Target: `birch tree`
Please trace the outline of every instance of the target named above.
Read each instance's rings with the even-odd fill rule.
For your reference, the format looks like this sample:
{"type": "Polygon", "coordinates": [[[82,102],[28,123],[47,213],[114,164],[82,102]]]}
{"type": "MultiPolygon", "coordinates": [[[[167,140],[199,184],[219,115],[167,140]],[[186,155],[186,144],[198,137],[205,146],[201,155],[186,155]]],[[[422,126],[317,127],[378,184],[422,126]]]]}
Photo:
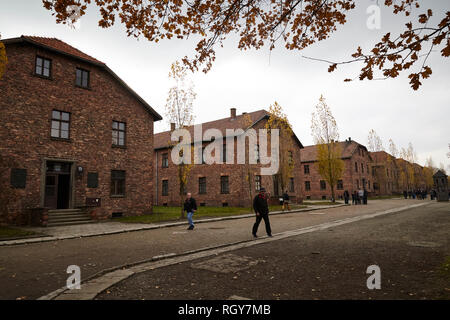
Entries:
{"type": "Polygon", "coordinates": [[[384,151],[382,140],[375,131],[376,130],[372,129],[369,131],[368,140],[368,149],[371,153],[372,152],[384,151]]]}
{"type": "Polygon", "coordinates": [[[344,163],[342,159],[342,151],[338,142],[339,134],[336,121],[325,101],[325,98],[321,95],[319,102],[316,106],[312,116],[311,130],[314,141],[316,145],[318,164],[318,173],[327,181],[330,186],[332,194],[332,201],[335,202],[335,186],[337,185],[337,181],[341,178],[344,168],[344,163]]]}
{"type": "MultiPolygon", "coordinates": [[[[187,70],[179,62],[175,62],[171,66],[169,77],[174,83],[174,84],[169,90],[165,106],[167,119],[171,123],[175,123],[176,129],[184,129],[193,124],[193,103],[196,97],[193,84],[187,80],[187,70]]],[[[192,156],[188,162],[187,160],[180,150],[180,157],[183,157],[183,161],[177,165],[177,177],[179,188],[179,200],[181,208],[181,217],[184,218],[184,209],[183,211],[184,196],[189,178],[189,174],[193,165],[192,156]]],[[[193,146],[190,146],[192,155],[193,146]]],[[[174,144],[170,141],[171,148],[174,144]]]]}

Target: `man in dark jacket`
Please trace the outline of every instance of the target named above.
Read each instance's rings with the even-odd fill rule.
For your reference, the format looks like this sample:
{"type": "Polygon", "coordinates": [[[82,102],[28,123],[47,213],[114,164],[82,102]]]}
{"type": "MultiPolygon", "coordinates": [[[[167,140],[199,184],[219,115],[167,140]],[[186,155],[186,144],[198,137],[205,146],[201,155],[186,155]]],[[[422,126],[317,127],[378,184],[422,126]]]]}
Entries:
{"type": "Polygon", "coordinates": [[[349,192],[346,190],[345,189],[343,196],[344,196],[345,204],[349,204],[349,192]]]}
{"type": "Polygon", "coordinates": [[[191,193],[187,193],[187,197],[184,203],[184,211],[188,212],[187,213],[187,217],[189,224],[188,230],[192,230],[194,229],[194,225],[192,217],[193,217],[193,215],[197,209],[197,207],[195,199],[191,197],[191,193]]]}
{"type": "Polygon", "coordinates": [[[256,195],[253,201],[253,207],[256,214],[256,221],[253,227],[252,232],[252,233],[255,238],[257,237],[257,233],[258,227],[261,221],[261,219],[264,219],[267,235],[270,237],[272,237],[270,224],[269,219],[269,211],[267,199],[268,198],[266,194],[265,193],[265,189],[260,187],[260,191],[258,195],[256,195]]]}
{"type": "Polygon", "coordinates": [[[290,211],[289,198],[288,191],[286,190],[283,194],[282,196],[283,200],[283,204],[282,211],[285,211],[286,208],[289,212],[290,211]]]}

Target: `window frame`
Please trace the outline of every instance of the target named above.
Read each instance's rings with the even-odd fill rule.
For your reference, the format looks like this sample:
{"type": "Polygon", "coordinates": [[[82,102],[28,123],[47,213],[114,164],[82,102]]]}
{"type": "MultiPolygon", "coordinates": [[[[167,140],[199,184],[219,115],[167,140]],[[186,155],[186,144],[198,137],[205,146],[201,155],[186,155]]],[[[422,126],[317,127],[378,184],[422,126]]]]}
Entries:
{"type": "Polygon", "coordinates": [[[343,184],[343,180],[341,179],[337,181],[337,186],[336,184],[337,190],[342,190],[344,189],[343,184]]]}
{"type": "Polygon", "coordinates": [[[310,169],[309,165],[304,165],[304,174],[310,174],[310,169]]]}
{"type": "Polygon", "coordinates": [[[111,170],[111,185],[110,196],[113,197],[125,197],[126,195],[126,171],[124,170],[111,170]],[[119,187],[119,182],[120,182],[124,183],[122,187],[123,191],[122,193],[118,193],[119,187]],[[123,173],[123,177],[118,177],[117,174],[119,173],[123,173]]]}
{"type": "Polygon", "coordinates": [[[305,191],[310,191],[311,189],[311,181],[305,181],[305,191]]]}
{"type": "Polygon", "coordinates": [[[36,55],[35,59],[34,74],[36,76],[46,79],[52,79],[52,59],[44,57],[40,55],[36,55]],[[48,71],[49,69],[49,74],[48,76],[44,75],[44,71],[45,61],[47,61],[49,62],[49,66],[48,71]],[[40,59],[42,60],[41,71],[43,73],[38,73],[37,71],[38,63],[37,65],[38,59],[40,59]]]}
{"type": "Polygon", "coordinates": [[[168,168],[169,164],[169,157],[168,153],[164,153],[162,154],[161,167],[164,168],[168,168]]]}
{"type": "Polygon", "coordinates": [[[255,190],[258,191],[259,191],[262,185],[261,182],[262,182],[262,178],[261,175],[255,175],[255,190]]]}
{"type": "Polygon", "coordinates": [[[325,180],[321,180],[319,181],[320,189],[321,190],[326,190],[326,182],[325,180]]]}
{"type": "Polygon", "coordinates": [[[230,193],[229,184],[229,176],[221,176],[220,179],[220,193],[223,194],[228,194],[230,193]],[[226,189],[224,186],[224,182],[226,182],[226,189]]]}
{"type": "Polygon", "coordinates": [[[117,132],[117,137],[116,141],[112,141],[112,146],[114,147],[125,148],[126,146],[126,131],[127,127],[126,122],[116,121],[118,120],[113,120],[112,123],[112,139],[114,139],[114,132],[117,132]],[[121,131],[123,134],[123,145],[117,143],[121,142],[120,141],[120,135],[121,131]],[[120,128],[120,124],[123,124],[123,130],[121,129],[120,128]],[[116,123],[117,123],[117,127],[115,130],[114,125],[116,123]]]}
{"type": "Polygon", "coordinates": [[[59,140],[70,141],[71,135],[71,113],[66,111],[56,109],[52,109],[51,113],[50,126],[50,135],[51,139],[59,140]],[[66,130],[62,130],[62,123],[66,123],[68,127],[67,129],[67,137],[62,137],[61,132],[66,130]],[[56,129],[53,128],[53,123],[55,122],[59,123],[58,124],[58,128],[56,129]],[[54,118],[54,112],[58,112],[59,114],[59,120],[58,118],[54,118]],[[63,120],[63,114],[68,114],[68,120],[63,120]],[[58,136],[53,136],[53,130],[58,130],[58,136]]]}
{"type": "Polygon", "coordinates": [[[206,194],[207,192],[207,182],[206,177],[199,177],[198,181],[199,187],[199,194],[206,194]]]}
{"type": "Polygon", "coordinates": [[[295,182],[294,177],[290,177],[289,180],[289,192],[295,192],[295,182]]]}
{"type": "Polygon", "coordinates": [[[90,71],[80,67],[76,67],[76,73],[75,82],[75,86],[85,89],[91,89],[90,82],[90,71]],[[87,73],[87,84],[85,87],[83,84],[83,73],[87,73]],[[81,84],[78,84],[78,71],[82,72],[81,73],[81,84]]]}
{"type": "Polygon", "coordinates": [[[164,196],[168,196],[169,192],[169,180],[167,179],[162,179],[161,182],[162,180],[161,191],[161,195],[164,196]]]}

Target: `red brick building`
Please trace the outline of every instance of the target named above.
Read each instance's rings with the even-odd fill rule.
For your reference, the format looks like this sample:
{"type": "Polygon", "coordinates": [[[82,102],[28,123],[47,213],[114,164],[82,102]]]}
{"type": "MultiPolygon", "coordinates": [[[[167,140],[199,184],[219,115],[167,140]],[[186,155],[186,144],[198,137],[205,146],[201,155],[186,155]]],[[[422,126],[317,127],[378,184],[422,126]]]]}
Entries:
{"type": "MultiPolygon", "coordinates": [[[[260,174],[261,164],[237,164],[237,137],[234,137],[234,156],[235,162],[231,164],[224,163],[206,164],[194,164],[190,171],[186,191],[191,193],[199,205],[206,206],[250,206],[250,187],[254,196],[261,185],[271,194],[273,203],[278,202],[278,196],[283,193],[281,189],[281,184],[277,175],[272,176],[260,174]],[[250,167],[252,178],[251,187],[245,177],[250,167]]],[[[154,178],[156,182],[154,190],[155,205],[179,205],[179,184],[177,176],[177,166],[172,162],[169,146],[172,130],[155,134],[154,178]]],[[[236,115],[236,109],[232,108],[229,117],[201,124],[203,133],[209,129],[218,129],[225,138],[227,129],[235,130],[240,129],[264,129],[270,114],[264,110],[236,115]]],[[[292,158],[294,162],[294,168],[286,187],[293,202],[302,202],[302,195],[300,184],[300,150],[303,146],[294,134],[292,144],[292,158]]],[[[187,128],[194,138],[194,126],[187,128]]],[[[202,146],[205,147],[209,142],[202,139],[202,146]]],[[[245,155],[247,160],[249,155],[247,145],[245,155]]],[[[223,145],[227,144],[224,138],[223,145]]]]}
{"type": "MultiPolygon", "coordinates": [[[[350,139],[339,143],[342,151],[342,159],[344,162],[344,171],[342,177],[335,187],[335,193],[337,200],[342,197],[345,190],[351,193],[365,187],[369,192],[373,192],[373,178],[370,170],[372,159],[366,147],[350,139]]],[[[317,147],[314,145],[304,147],[301,151],[302,181],[303,199],[331,199],[331,189],[329,185],[320,175],[318,171],[317,152],[316,154],[317,147]]]]}
{"type": "Polygon", "coordinates": [[[398,170],[395,157],[384,151],[380,151],[378,152],[370,152],[373,161],[371,165],[372,167],[372,175],[374,179],[373,188],[373,195],[377,196],[380,195],[389,195],[398,194],[402,192],[399,188],[399,170],[398,170]]]}
{"type": "Polygon", "coordinates": [[[129,87],[104,63],[57,39],[23,36],[18,38],[2,40],[6,47],[8,62],[5,75],[0,80],[0,133],[1,175],[0,186],[3,195],[0,216],[0,222],[21,223],[26,212],[36,208],[59,209],[81,208],[94,205],[96,218],[108,218],[113,214],[138,215],[151,210],[153,190],[153,122],[163,118],[129,87]]]}

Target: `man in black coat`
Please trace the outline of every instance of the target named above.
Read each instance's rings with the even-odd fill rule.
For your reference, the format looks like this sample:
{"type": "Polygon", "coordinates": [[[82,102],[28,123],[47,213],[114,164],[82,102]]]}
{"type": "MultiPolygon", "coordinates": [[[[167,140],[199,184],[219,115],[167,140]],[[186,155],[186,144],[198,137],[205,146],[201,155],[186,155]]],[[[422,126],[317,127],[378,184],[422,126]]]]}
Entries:
{"type": "Polygon", "coordinates": [[[187,217],[189,224],[188,230],[192,230],[194,229],[194,225],[193,220],[192,218],[194,213],[197,209],[197,207],[195,199],[191,197],[191,193],[187,193],[187,197],[184,203],[184,211],[188,212],[187,213],[187,217]]]}
{"type": "Polygon", "coordinates": [[[256,221],[254,225],[253,226],[252,233],[255,238],[257,237],[257,233],[258,227],[261,221],[261,219],[264,219],[267,235],[270,237],[272,237],[270,224],[269,219],[269,212],[268,203],[267,201],[268,197],[265,192],[265,188],[260,188],[260,191],[258,195],[256,195],[253,201],[253,207],[256,214],[256,221]]]}

